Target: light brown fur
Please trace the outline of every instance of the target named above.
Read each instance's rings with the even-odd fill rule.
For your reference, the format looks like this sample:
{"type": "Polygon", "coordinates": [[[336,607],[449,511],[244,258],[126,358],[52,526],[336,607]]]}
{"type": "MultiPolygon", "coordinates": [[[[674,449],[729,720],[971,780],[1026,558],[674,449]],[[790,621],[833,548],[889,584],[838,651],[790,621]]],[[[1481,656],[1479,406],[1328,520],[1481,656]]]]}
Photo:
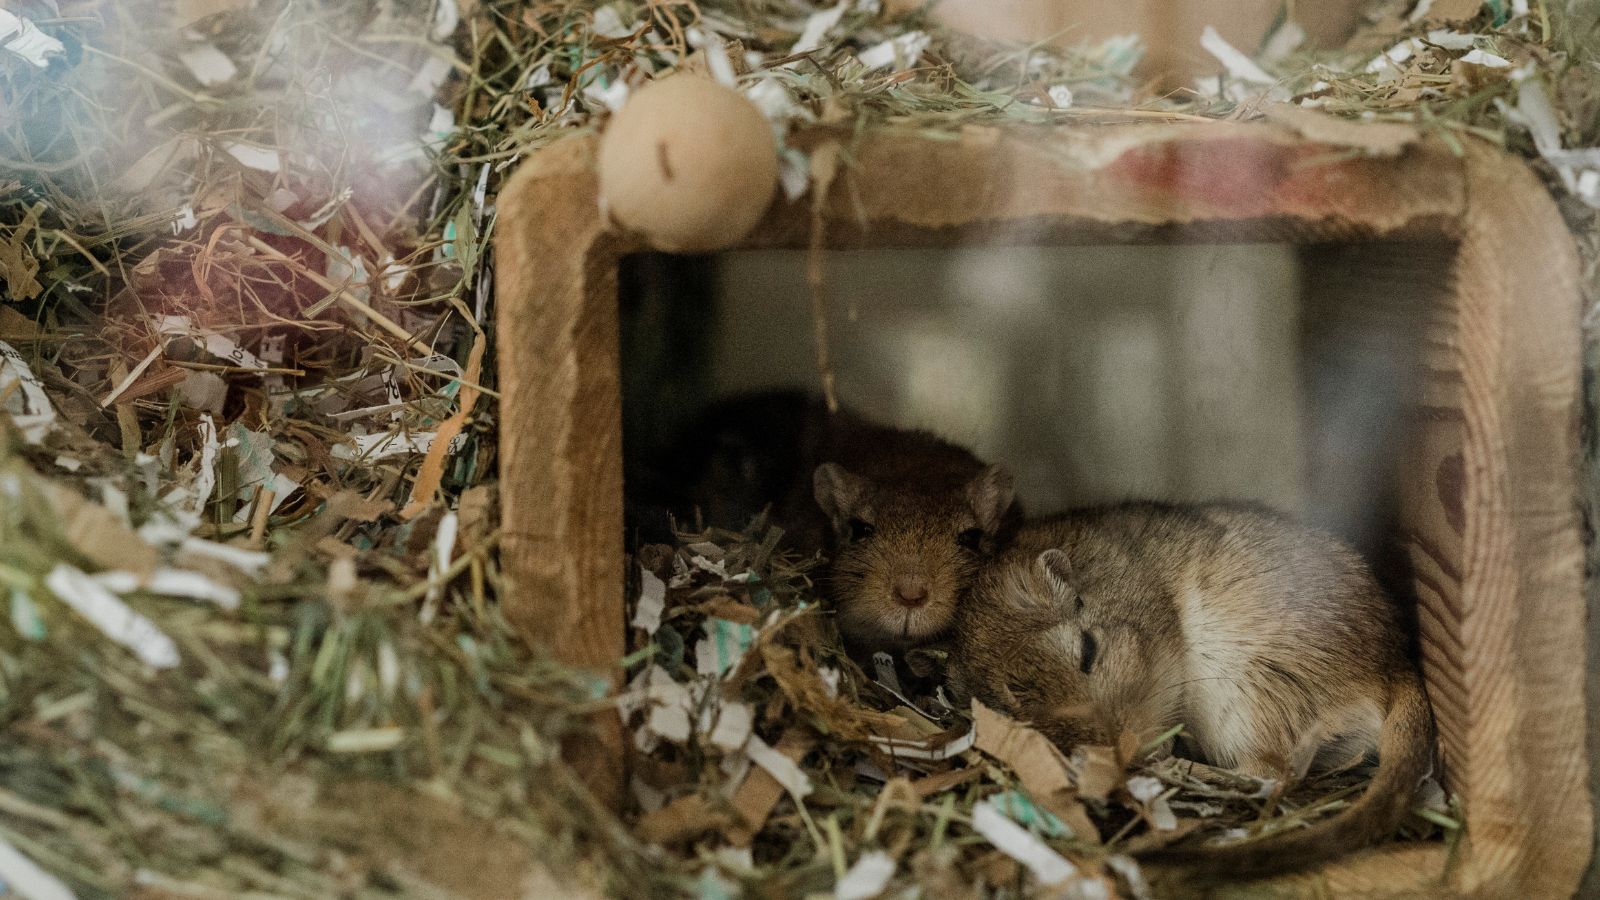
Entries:
{"type": "Polygon", "coordinates": [[[958,602],[983,564],[997,548],[1009,520],[1012,496],[1009,476],[997,466],[973,470],[957,464],[943,471],[918,465],[930,461],[926,450],[862,460],[873,478],[852,473],[836,463],[821,464],[815,474],[816,500],[832,526],[831,559],[824,586],[836,606],[840,633],[853,650],[906,650],[945,637],[953,623],[958,602]],[[896,599],[909,589],[926,593],[921,602],[913,606],[896,599]]]}
{"type": "Polygon", "coordinates": [[[1181,847],[1154,854],[1195,871],[1247,875],[1292,868],[1355,849],[1395,830],[1431,762],[1432,721],[1419,677],[1407,655],[1398,613],[1357,556],[1336,539],[1264,510],[1235,505],[1174,506],[1138,503],[1075,513],[1023,527],[1014,544],[978,577],[971,595],[961,605],[956,631],[955,672],[961,686],[987,704],[1033,723],[1059,744],[1110,743],[1126,729],[1147,738],[1182,723],[1186,736],[1209,761],[1262,777],[1293,781],[1319,762],[1341,762],[1376,748],[1380,753],[1379,771],[1364,796],[1331,820],[1265,840],[1232,846],[1181,847]]]}

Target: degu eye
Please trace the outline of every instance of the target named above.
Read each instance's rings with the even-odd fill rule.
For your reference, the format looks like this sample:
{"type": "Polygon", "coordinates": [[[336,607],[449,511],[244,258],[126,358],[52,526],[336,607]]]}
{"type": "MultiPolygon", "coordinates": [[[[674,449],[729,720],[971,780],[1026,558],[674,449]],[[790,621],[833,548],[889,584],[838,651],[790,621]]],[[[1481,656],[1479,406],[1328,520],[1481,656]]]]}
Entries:
{"type": "Polygon", "coordinates": [[[871,537],[875,531],[874,525],[862,519],[858,518],[851,518],[848,522],[849,533],[852,541],[860,541],[871,537]]]}
{"type": "Polygon", "coordinates": [[[979,528],[974,527],[962,531],[957,535],[956,539],[959,545],[967,550],[976,552],[980,548],[982,540],[984,536],[983,531],[979,528]]]}
{"type": "Polygon", "coordinates": [[[1090,673],[1096,661],[1098,646],[1097,641],[1090,632],[1084,630],[1081,634],[1080,657],[1080,671],[1086,674],[1090,673]]]}

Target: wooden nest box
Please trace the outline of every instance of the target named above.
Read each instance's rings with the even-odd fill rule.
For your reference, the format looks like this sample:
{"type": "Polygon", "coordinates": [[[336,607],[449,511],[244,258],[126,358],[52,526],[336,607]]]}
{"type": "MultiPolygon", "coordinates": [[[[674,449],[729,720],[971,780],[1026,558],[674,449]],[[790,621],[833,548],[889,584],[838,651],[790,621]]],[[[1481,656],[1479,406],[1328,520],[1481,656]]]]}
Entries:
{"type": "MultiPolygon", "coordinates": [[[[1438,295],[1425,320],[1420,395],[1401,469],[1399,537],[1414,573],[1424,670],[1439,729],[1446,789],[1461,796],[1466,836],[1449,859],[1442,843],[1383,846],[1281,882],[1290,896],[1571,896],[1590,857],[1592,820],[1585,741],[1585,613],[1578,497],[1580,269],[1572,238],[1543,186],[1520,161],[1472,141],[1463,148],[1425,139],[1381,158],[1310,140],[1278,124],[1212,124],[967,128],[955,141],[889,128],[858,136],[802,135],[801,140],[854,140],[818,218],[828,248],[892,248],[1002,243],[1039,245],[1267,242],[1326,247],[1442,247],[1438,295]]],[[[558,141],[525,163],[501,196],[497,249],[504,522],[505,610],[516,626],[568,663],[614,672],[625,642],[622,455],[616,271],[624,255],[651,249],[603,222],[597,200],[593,135],[558,141]]],[[[807,248],[813,233],[813,203],[776,203],[742,248],[807,248]]],[[[621,790],[623,740],[614,719],[581,761],[601,790],[621,790]]],[[[1341,257],[1343,267],[1362,265],[1357,253],[1341,257]]]]}

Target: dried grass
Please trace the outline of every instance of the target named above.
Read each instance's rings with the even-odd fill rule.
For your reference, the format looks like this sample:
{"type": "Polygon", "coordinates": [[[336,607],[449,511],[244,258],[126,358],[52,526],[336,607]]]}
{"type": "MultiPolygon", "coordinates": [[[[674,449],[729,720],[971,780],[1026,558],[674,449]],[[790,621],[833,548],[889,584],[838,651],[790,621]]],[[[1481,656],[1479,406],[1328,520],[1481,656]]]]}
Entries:
{"type": "MultiPolygon", "coordinates": [[[[965,714],[889,693],[839,655],[801,567],[760,531],[692,535],[654,560],[662,576],[689,575],[666,594],[665,624],[622,665],[634,677],[656,666],[700,703],[748,705],[757,737],[800,761],[813,793],[798,803],[743,751],[716,747],[705,728],[658,744],[638,765],[645,828],[672,848],[651,847],[590,799],[557,751],[607,705],[592,675],[565,670],[517,642],[497,612],[492,261],[495,189],[518,160],[571,129],[594,127],[625,85],[680,64],[703,64],[703,36],[715,32],[745,84],[770,83],[770,114],[788,124],[893,122],[943,133],[970,123],[1255,117],[1269,93],[1344,117],[1402,122],[1454,140],[1488,138],[1537,160],[1585,243],[1591,301],[1600,304],[1598,219],[1509,115],[1519,98],[1506,72],[1525,65],[1549,86],[1564,147],[1600,144],[1600,50],[1595,13],[1582,3],[1536,2],[1528,20],[1474,22],[1480,48],[1509,60],[1506,70],[1463,65],[1460,51],[1427,45],[1390,71],[1367,71],[1375,53],[1427,28],[1380,20],[1352,52],[1262,60],[1275,82],[1147,97],[1131,76],[1128,47],[1000,47],[945,33],[916,15],[897,23],[851,10],[814,51],[790,52],[813,7],[795,0],[655,0],[648,4],[463,1],[461,23],[432,38],[432,2],[190,0],[140,3],[64,0],[14,5],[66,45],[47,70],[0,50],[0,334],[36,372],[60,423],[37,443],[7,425],[0,443],[0,572],[13,624],[0,632],[0,836],[85,896],[472,895],[487,881],[538,880],[547,865],[618,893],[713,896],[737,886],[781,896],[828,890],[872,849],[898,860],[898,881],[937,894],[1025,892],[1021,867],[972,830],[976,805],[996,802],[1108,891],[1137,891],[1116,857],[1140,841],[1163,840],[1157,801],[1135,798],[1124,776],[1157,778],[1166,809],[1205,828],[1265,828],[1330,814],[1355,783],[1348,773],[1305,784],[1269,805],[1255,785],[1162,755],[1103,749],[1069,761],[1081,797],[1030,797],[1028,780],[975,748],[936,762],[889,754],[874,736],[947,742],[967,730],[965,714]],[[68,608],[47,582],[61,564],[86,572],[174,567],[243,595],[236,611],[139,589],[118,593],[178,648],[176,668],[153,670],[68,608]],[[729,677],[700,675],[694,647],[710,618],[761,628],[729,677]],[[919,27],[932,41],[912,66],[867,69],[858,53],[919,27]],[[235,75],[207,86],[179,56],[208,44],[233,63],[235,75]],[[415,441],[449,420],[462,437],[429,454],[415,441]],[[759,581],[731,581],[693,562],[714,550],[728,575],[751,571],[759,581]]],[[[1442,796],[1411,827],[1415,834],[1459,830],[1442,796]]],[[[790,184],[804,187],[809,160],[784,146],[790,184]]]]}

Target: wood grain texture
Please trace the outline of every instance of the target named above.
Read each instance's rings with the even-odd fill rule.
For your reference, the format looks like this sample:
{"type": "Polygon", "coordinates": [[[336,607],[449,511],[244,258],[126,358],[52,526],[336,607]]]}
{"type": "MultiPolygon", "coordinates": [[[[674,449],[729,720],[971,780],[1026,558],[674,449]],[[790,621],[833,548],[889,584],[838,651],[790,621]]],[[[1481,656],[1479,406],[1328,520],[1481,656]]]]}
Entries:
{"type": "Polygon", "coordinates": [[[1414,843],[1380,847],[1337,860],[1311,871],[1230,885],[1202,889],[1179,882],[1161,886],[1171,888],[1158,896],[1189,897],[1198,900],[1298,900],[1302,898],[1339,898],[1343,900],[1443,900],[1461,895],[1447,882],[1451,865],[1446,848],[1440,843],[1414,843]]]}
{"type": "MultiPolygon", "coordinates": [[[[859,139],[823,129],[796,138],[800,145],[847,140],[854,165],[834,181],[822,209],[829,247],[1273,240],[1306,243],[1403,238],[1459,242],[1452,295],[1431,314],[1422,350],[1427,374],[1400,494],[1406,541],[1416,579],[1425,676],[1438,721],[1447,783],[1465,802],[1469,835],[1450,874],[1450,893],[1489,896],[1570,896],[1588,858],[1592,831],[1584,740],[1585,629],[1577,507],[1578,300],[1575,250],[1548,195],[1521,162],[1474,144],[1462,158],[1429,141],[1392,158],[1355,158],[1273,126],[1218,124],[969,130],[952,142],[884,128],[859,139]]],[[[595,194],[592,137],[579,136],[538,151],[502,193],[498,239],[502,443],[507,617],[564,661],[612,672],[624,642],[616,265],[638,242],[605,231],[595,194]]],[[[1438,848],[1397,847],[1372,851],[1309,875],[1275,881],[1291,896],[1444,896],[1413,876],[1438,848]]],[[[775,206],[745,246],[804,249],[810,235],[810,200],[775,206]]],[[[615,799],[622,783],[623,739],[613,717],[583,765],[615,799]]]]}
{"type": "MultiPolygon", "coordinates": [[[[503,561],[511,587],[503,606],[512,625],[566,663],[596,671],[616,684],[624,651],[623,540],[620,403],[616,273],[622,249],[604,233],[597,204],[592,139],[584,136],[563,140],[540,151],[520,169],[501,194],[495,246],[500,382],[501,489],[504,521],[503,561]]],[[[613,805],[619,804],[625,779],[621,722],[609,712],[596,720],[595,738],[573,740],[565,752],[598,796],[613,805]]]]}
{"type": "MultiPolygon", "coordinates": [[[[1338,148],[1307,141],[1279,126],[1218,123],[1203,125],[1120,125],[1113,127],[968,127],[960,140],[928,140],[911,131],[883,127],[858,138],[821,128],[796,136],[798,147],[843,140],[854,163],[835,179],[824,211],[830,247],[945,246],[997,243],[1047,245],[1162,242],[1326,241],[1412,234],[1434,236],[1455,226],[1465,202],[1461,164],[1441,144],[1421,143],[1392,158],[1353,158],[1338,148]]],[[[810,226],[809,202],[776,206],[747,242],[747,246],[805,248],[810,226]]]]}
{"type": "Polygon", "coordinates": [[[1492,896],[1571,896],[1588,860],[1592,822],[1587,792],[1581,539],[1577,511],[1577,424],[1579,389],[1579,301],[1575,247],[1549,196],[1522,164],[1475,144],[1466,155],[1467,192],[1451,298],[1429,327],[1424,358],[1427,378],[1403,488],[1403,511],[1417,587],[1424,668],[1449,783],[1464,799],[1469,845],[1458,879],[1463,891],[1492,896]]]}
{"type": "Polygon", "coordinates": [[[1467,156],[1469,202],[1456,283],[1460,310],[1467,483],[1462,639],[1467,653],[1464,680],[1476,694],[1467,745],[1471,769],[1460,778],[1473,844],[1471,876],[1494,888],[1501,883],[1524,896],[1569,896],[1576,888],[1590,854],[1592,826],[1585,741],[1584,665],[1586,616],[1582,596],[1582,547],[1577,505],[1580,330],[1579,266],[1574,243],[1551,199],[1525,165],[1474,143],[1467,156]]]}

